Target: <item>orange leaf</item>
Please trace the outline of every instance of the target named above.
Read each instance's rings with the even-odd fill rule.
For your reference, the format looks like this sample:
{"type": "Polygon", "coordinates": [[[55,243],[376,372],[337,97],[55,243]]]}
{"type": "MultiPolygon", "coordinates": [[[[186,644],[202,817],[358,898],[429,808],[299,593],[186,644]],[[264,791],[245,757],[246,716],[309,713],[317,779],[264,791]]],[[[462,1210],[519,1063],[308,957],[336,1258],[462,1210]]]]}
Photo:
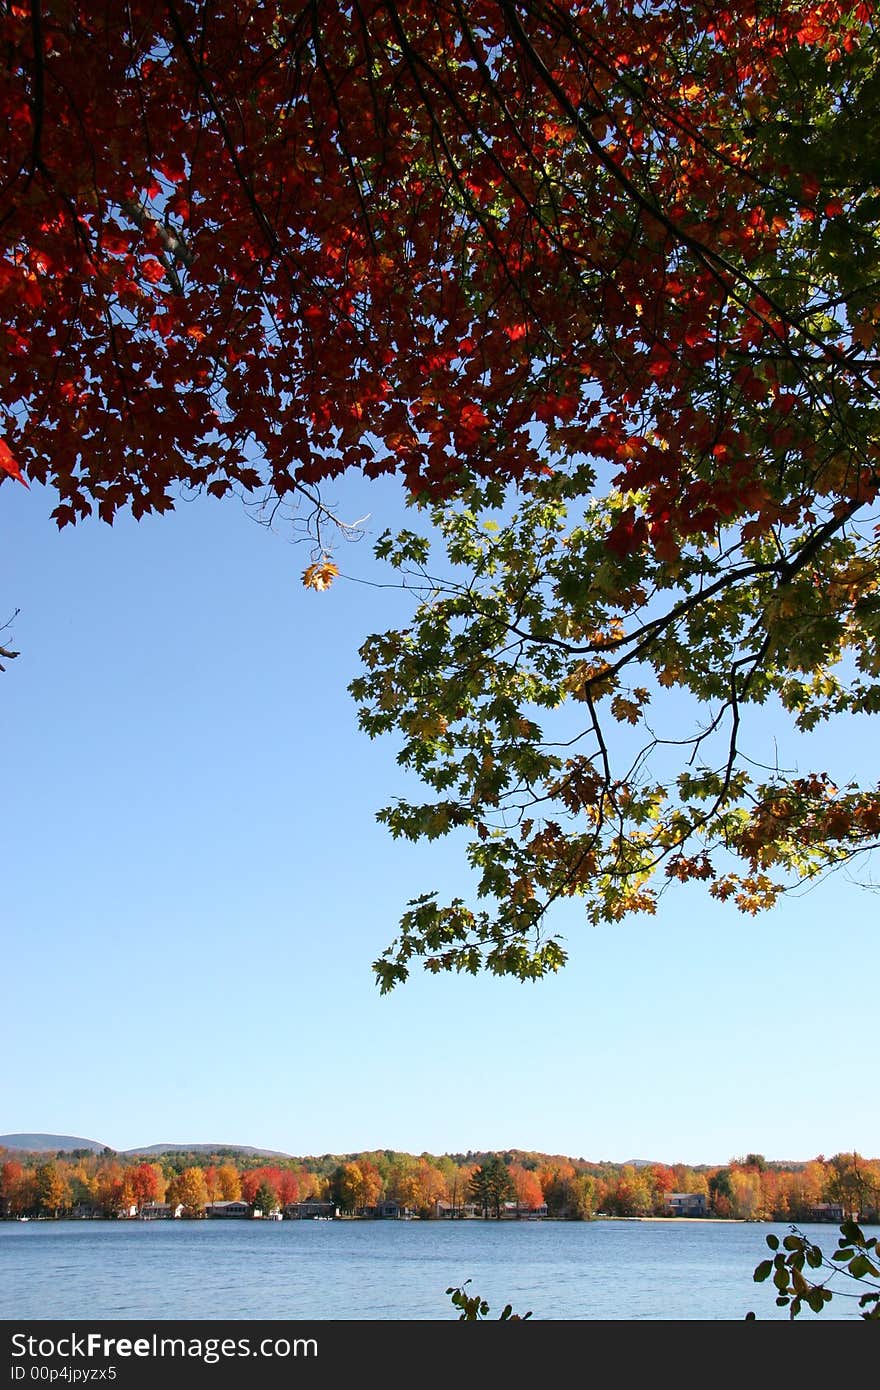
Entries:
{"type": "Polygon", "coordinates": [[[320,592],[329,588],[334,577],[338,576],[339,572],[338,567],[325,557],[320,562],[308,566],[303,573],[302,580],[304,587],[314,589],[320,592]]]}

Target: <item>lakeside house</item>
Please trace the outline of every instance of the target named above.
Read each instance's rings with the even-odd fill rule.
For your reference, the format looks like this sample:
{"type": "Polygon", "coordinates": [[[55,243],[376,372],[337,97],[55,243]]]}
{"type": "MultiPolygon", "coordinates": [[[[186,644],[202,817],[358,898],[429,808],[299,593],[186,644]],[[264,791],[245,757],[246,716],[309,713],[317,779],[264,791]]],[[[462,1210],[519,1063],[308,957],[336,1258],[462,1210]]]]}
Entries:
{"type": "Polygon", "coordinates": [[[141,1207],[139,1214],[136,1208],[131,1215],[139,1215],[142,1220],[167,1219],[178,1219],[182,1216],[183,1206],[179,1203],[172,1209],[171,1204],[164,1202],[150,1202],[141,1207]]]}
{"type": "Polygon", "coordinates": [[[251,1204],[242,1200],[219,1200],[209,1204],[206,1208],[206,1216],[210,1218],[227,1219],[238,1219],[249,1218],[263,1214],[255,1209],[251,1204]]]}
{"type": "Polygon", "coordinates": [[[501,1219],[530,1220],[544,1219],[548,1214],[548,1209],[545,1202],[534,1208],[525,1208],[515,1201],[504,1201],[501,1212],[501,1219]]]}
{"type": "Polygon", "coordinates": [[[335,1218],[340,1215],[339,1207],[331,1201],[307,1200],[288,1204],[284,1207],[283,1216],[287,1219],[318,1219],[335,1218]]]}
{"type": "Polygon", "coordinates": [[[840,1224],[845,1218],[843,1206],[838,1203],[819,1202],[810,1210],[809,1219],[818,1222],[826,1221],[840,1224]]]}
{"type": "Polygon", "coordinates": [[[435,1216],[439,1219],[479,1219],[481,1215],[481,1210],[477,1204],[472,1202],[453,1204],[449,1202],[439,1201],[435,1204],[435,1216]]]}
{"type": "Polygon", "coordinates": [[[668,1214],[673,1216],[706,1217],[708,1213],[708,1201],[705,1193],[666,1193],[665,1200],[668,1214]]]}
{"type": "Polygon", "coordinates": [[[387,1199],[371,1207],[363,1209],[363,1214],[378,1219],[408,1220],[416,1218],[416,1213],[411,1208],[392,1199],[387,1199]]]}
{"type": "MultiPolygon", "coordinates": [[[[478,1220],[483,1219],[483,1209],[476,1201],[453,1205],[449,1202],[437,1201],[434,1207],[434,1218],[448,1220],[478,1220]]],[[[534,1208],[526,1208],[514,1201],[505,1201],[502,1206],[500,1220],[539,1220],[548,1217],[548,1209],[545,1202],[534,1208]]],[[[495,1220],[494,1212],[490,1212],[488,1219],[495,1220]]]]}

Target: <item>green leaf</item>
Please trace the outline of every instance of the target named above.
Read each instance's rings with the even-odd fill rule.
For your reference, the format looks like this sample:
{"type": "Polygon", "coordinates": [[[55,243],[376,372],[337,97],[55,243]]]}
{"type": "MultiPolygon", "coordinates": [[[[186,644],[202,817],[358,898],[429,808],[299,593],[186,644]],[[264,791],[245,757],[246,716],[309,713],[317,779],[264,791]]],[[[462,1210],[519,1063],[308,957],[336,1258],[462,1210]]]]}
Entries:
{"type": "Polygon", "coordinates": [[[753,1276],[754,1282],[764,1282],[769,1276],[773,1269],[773,1262],[769,1259],[759,1264],[755,1270],[753,1276]]]}
{"type": "Polygon", "coordinates": [[[781,1267],[777,1266],[774,1273],[773,1281],[778,1290],[784,1293],[788,1292],[790,1285],[788,1270],[783,1266],[781,1267]]]}

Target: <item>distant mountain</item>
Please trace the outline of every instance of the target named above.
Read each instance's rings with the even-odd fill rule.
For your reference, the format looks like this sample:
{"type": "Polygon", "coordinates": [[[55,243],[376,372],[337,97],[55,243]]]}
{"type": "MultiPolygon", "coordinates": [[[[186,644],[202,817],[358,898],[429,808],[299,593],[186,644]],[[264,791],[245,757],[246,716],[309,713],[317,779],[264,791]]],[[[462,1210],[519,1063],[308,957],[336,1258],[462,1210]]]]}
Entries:
{"type": "MultiPolygon", "coordinates": [[[[0,1135],[0,1148],[35,1153],[52,1153],[85,1150],[95,1153],[102,1153],[108,1146],[93,1140],[66,1135],[21,1133],[0,1135]]],[[[155,1156],[167,1153],[218,1153],[239,1154],[251,1156],[287,1158],[292,1156],[285,1152],[229,1143],[162,1143],[120,1151],[126,1156],[143,1155],[155,1156]]]]}
{"type": "Polygon", "coordinates": [[[51,1152],[55,1153],[63,1151],[84,1150],[97,1153],[102,1152],[108,1146],[93,1140],[66,1135],[17,1133],[13,1134],[0,1135],[0,1147],[30,1152],[51,1152]]]}
{"type": "Polygon", "coordinates": [[[293,1156],[285,1152],[228,1143],[162,1143],[144,1147],[139,1147],[123,1151],[126,1156],[139,1155],[159,1155],[167,1153],[235,1153],[253,1156],[289,1158],[293,1156]]]}

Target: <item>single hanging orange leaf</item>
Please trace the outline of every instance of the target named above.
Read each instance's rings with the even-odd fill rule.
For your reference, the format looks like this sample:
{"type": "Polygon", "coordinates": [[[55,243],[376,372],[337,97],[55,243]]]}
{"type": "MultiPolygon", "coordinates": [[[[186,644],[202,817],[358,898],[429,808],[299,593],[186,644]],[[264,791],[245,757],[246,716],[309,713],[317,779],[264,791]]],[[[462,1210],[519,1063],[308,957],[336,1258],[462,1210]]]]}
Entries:
{"type": "Polygon", "coordinates": [[[320,592],[329,588],[333,580],[339,573],[338,567],[331,561],[325,557],[320,562],[309,565],[303,573],[302,580],[304,587],[314,589],[320,592]]]}

